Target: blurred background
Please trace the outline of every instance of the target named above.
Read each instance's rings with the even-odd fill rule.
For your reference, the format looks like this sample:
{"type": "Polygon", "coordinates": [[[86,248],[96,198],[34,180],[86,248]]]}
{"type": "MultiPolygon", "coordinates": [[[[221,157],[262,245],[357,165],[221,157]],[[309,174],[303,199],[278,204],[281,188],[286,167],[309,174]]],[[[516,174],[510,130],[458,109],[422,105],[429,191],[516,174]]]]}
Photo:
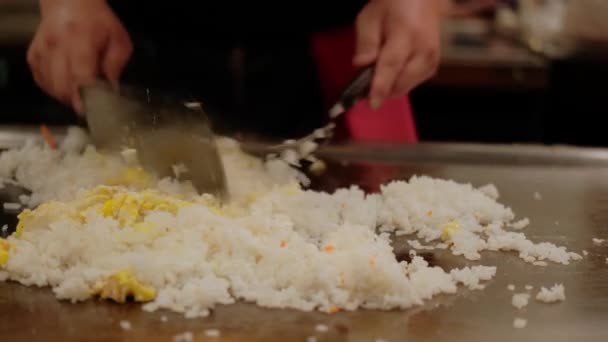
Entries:
{"type": "MultiPolygon", "coordinates": [[[[509,143],[514,142],[608,146],[608,137],[604,123],[608,69],[608,1],[602,0],[476,0],[463,1],[451,0],[448,5],[442,35],[443,53],[441,67],[437,76],[411,93],[410,98],[420,141],[509,143]]],[[[0,0],[0,96],[2,124],[15,123],[34,123],[61,124],[75,121],[70,109],[54,101],[41,92],[32,81],[25,57],[26,50],[38,23],[37,2],[33,0],[0,0]]],[[[180,59],[182,63],[198,63],[194,58],[180,59]]],[[[197,46],[192,46],[189,55],[196,55],[197,46]]]]}

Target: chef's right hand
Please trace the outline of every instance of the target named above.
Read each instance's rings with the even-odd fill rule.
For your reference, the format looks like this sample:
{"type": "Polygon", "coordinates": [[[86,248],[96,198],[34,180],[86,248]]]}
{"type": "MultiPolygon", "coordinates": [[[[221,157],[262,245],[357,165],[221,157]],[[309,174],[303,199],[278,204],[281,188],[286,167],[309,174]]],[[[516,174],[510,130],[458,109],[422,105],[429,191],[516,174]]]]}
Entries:
{"type": "Polygon", "coordinates": [[[77,113],[83,114],[83,106],[78,92],[79,87],[95,80],[100,71],[116,88],[122,71],[132,52],[132,45],[129,35],[119,20],[114,14],[105,0],[40,0],[41,21],[27,54],[27,59],[36,82],[42,89],[55,98],[73,107],[77,113]]]}

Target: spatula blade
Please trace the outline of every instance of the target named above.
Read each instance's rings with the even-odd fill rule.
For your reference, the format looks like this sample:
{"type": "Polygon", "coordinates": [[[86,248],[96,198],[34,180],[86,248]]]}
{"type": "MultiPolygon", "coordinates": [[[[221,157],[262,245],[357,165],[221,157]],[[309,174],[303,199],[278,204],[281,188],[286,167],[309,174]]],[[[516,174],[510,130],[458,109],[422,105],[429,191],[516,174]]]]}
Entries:
{"type": "Polygon", "coordinates": [[[212,194],[223,199],[227,194],[224,168],[214,140],[214,136],[204,111],[187,108],[183,105],[169,102],[164,99],[151,99],[147,91],[129,87],[121,87],[120,93],[113,90],[107,82],[98,82],[83,88],[81,92],[85,108],[86,115],[92,139],[98,148],[115,151],[127,148],[134,148],[143,167],[161,177],[175,177],[175,167],[181,170],[178,176],[179,180],[189,180],[199,192],[212,194]]]}

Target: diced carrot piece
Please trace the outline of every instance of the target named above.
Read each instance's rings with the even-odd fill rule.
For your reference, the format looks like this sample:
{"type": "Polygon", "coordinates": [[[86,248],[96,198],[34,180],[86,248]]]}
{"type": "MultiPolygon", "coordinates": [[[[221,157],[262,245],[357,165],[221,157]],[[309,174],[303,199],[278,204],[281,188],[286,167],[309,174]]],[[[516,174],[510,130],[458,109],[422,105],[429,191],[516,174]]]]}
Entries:
{"type": "Polygon", "coordinates": [[[282,248],[284,248],[286,245],[286,241],[284,240],[282,240],[280,246],[282,248]]]}
{"type": "Polygon", "coordinates": [[[56,140],[53,134],[49,128],[45,125],[41,125],[40,128],[41,134],[47,145],[52,149],[57,149],[58,145],[56,140]]]}
{"type": "Polygon", "coordinates": [[[323,249],[325,252],[329,252],[328,253],[333,251],[336,248],[332,245],[327,245],[326,246],[325,245],[323,249]]]}

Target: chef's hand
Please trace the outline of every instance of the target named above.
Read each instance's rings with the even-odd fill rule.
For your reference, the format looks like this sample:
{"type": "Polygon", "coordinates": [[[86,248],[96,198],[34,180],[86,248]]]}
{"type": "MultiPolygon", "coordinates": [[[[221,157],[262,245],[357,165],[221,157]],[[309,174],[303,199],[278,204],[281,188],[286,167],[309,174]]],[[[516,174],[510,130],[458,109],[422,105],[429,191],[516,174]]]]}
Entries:
{"type": "Polygon", "coordinates": [[[79,87],[95,80],[100,72],[116,87],[121,73],[132,52],[132,44],[128,34],[105,0],[40,0],[41,21],[27,54],[27,59],[37,84],[50,95],[67,104],[71,104],[77,113],[83,114],[83,107],[78,91],[79,87]]]}
{"type": "Polygon", "coordinates": [[[440,22],[442,10],[442,2],[438,0],[370,0],[359,14],[357,20],[357,40],[354,61],[355,66],[363,66],[376,63],[375,73],[370,92],[370,103],[372,108],[377,109],[387,97],[405,95],[413,88],[434,75],[439,65],[440,43],[440,22]]]}

